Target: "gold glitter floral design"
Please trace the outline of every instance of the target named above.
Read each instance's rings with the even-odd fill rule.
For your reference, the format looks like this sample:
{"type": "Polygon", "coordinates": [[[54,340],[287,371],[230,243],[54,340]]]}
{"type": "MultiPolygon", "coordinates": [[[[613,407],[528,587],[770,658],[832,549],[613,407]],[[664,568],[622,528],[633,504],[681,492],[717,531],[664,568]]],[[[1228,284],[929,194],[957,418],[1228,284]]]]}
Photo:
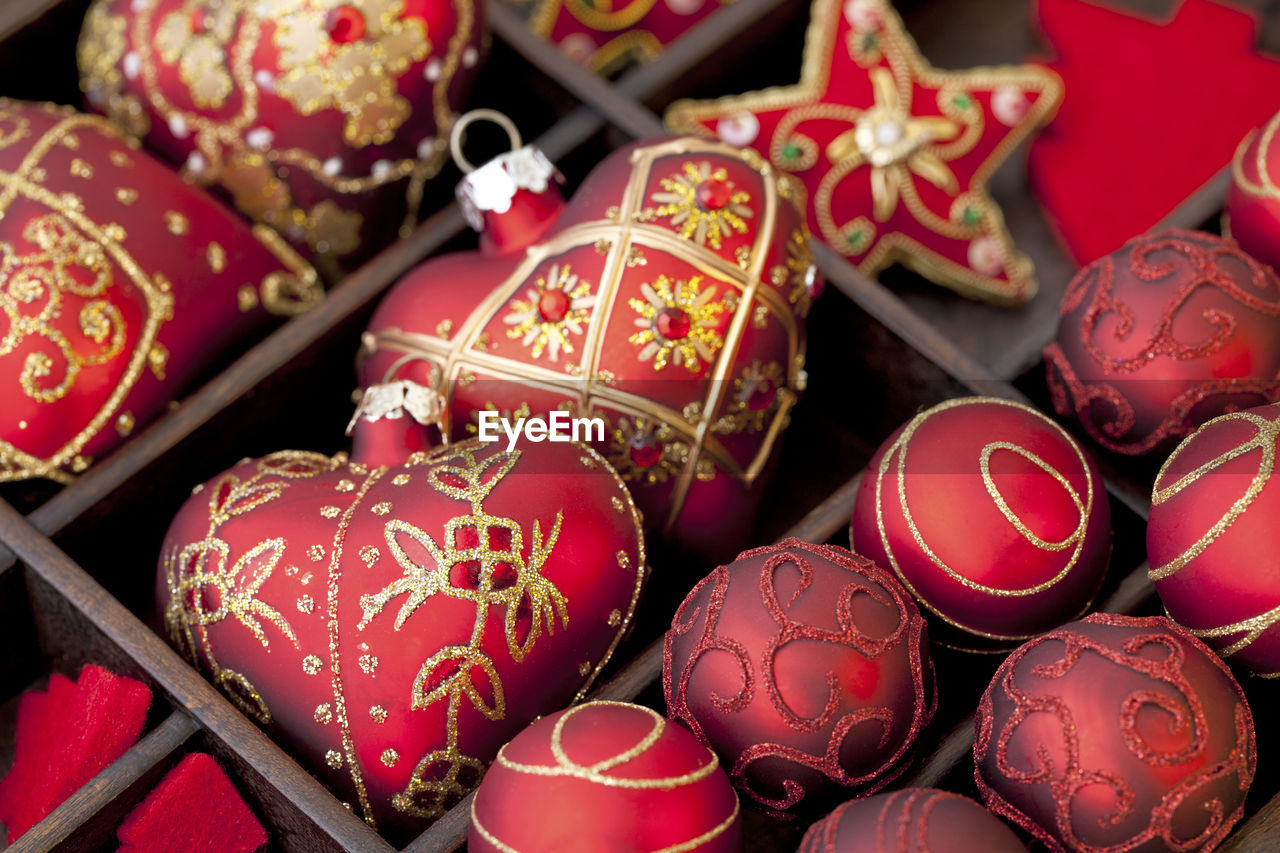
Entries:
{"type": "Polygon", "coordinates": [[[409,101],[396,91],[396,80],[411,64],[426,59],[431,47],[423,20],[402,16],[404,0],[365,0],[357,6],[339,5],[331,0],[263,0],[276,24],[274,40],[280,51],[281,75],[276,84],[277,93],[292,103],[303,116],[334,106],[345,115],[344,141],[357,148],[389,142],[412,111],[409,101]],[[326,13],[333,15],[350,15],[364,31],[349,41],[335,41],[326,13]]]}
{"type": "Polygon", "coordinates": [[[729,406],[713,426],[713,431],[722,434],[733,434],[747,430],[757,432],[764,428],[766,421],[770,420],[777,407],[780,393],[786,392],[782,368],[776,361],[764,364],[756,360],[742,370],[740,377],[734,378],[729,406]]]}
{"type": "Polygon", "coordinates": [[[282,496],[291,479],[308,478],[343,464],[343,456],[332,459],[320,454],[285,450],[257,461],[255,474],[243,480],[235,474],[225,474],[208,486],[209,525],[204,539],[182,546],[176,544],[164,554],[162,565],[168,597],[163,617],[172,642],[195,665],[204,664],[213,679],[245,713],[267,724],[272,717],[259,691],[241,674],[221,666],[214,654],[207,630],[230,616],[247,628],[269,653],[271,646],[263,621],[271,625],[297,649],[297,636],[283,615],[256,597],[260,589],[270,579],[287,547],[283,537],[263,540],[241,555],[228,570],[229,544],[218,535],[221,528],[232,520],[282,496]]]}
{"type": "Polygon", "coordinates": [[[634,323],[641,330],[629,336],[628,341],[641,347],[637,357],[642,361],[653,361],[654,370],[664,370],[672,360],[678,366],[683,365],[692,373],[699,372],[704,362],[711,363],[724,342],[720,326],[721,315],[728,310],[724,303],[716,301],[714,287],[700,290],[701,276],[693,276],[687,281],[669,279],[661,274],[653,284],[644,283],[639,287],[645,299],[629,298],[629,305],[640,315],[634,323]]]}
{"type": "Polygon", "coordinates": [[[393,625],[398,632],[424,602],[437,594],[475,603],[474,628],[467,643],[444,647],[424,661],[412,688],[411,709],[421,710],[441,701],[447,702],[446,746],[428,753],[416,765],[407,788],[391,799],[394,809],[423,818],[436,818],[467,792],[484,767],[484,761],[461,754],[458,744],[458,717],[465,703],[490,720],[503,719],[506,709],[502,682],[493,661],[481,648],[491,608],[505,607],[504,631],[509,654],[517,662],[523,661],[544,629],[549,633],[568,622],[568,602],[556,586],[541,573],[556,544],[564,517],[560,511],[545,538],[540,523],[533,522],[528,559],[523,556],[524,531],[513,519],[488,514],[483,503],[519,460],[522,451],[497,451],[484,455],[487,445],[464,447],[434,458],[425,476],[432,487],[448,497],[469,504],[471,512],[448,520],[439,542],[410,522],[397,519],[385,524],[386,546],[405,574],[378,592],[361,596],[362,618],[357,627],[363,630],[394,599],[404,596],[393,625]],[[431,555],[430,566],[416,563],[403,544],[407,539],[431,555]],[[516,623],[521,614],[527,614],[527,622],[516,623]]]}
{"type": "Polygon", "coordinates": [[[755,215],[747,205],[751,197],[746,191],[734,188],[724,168],[712,169],[708,161],[699,164],[684,162],[681,173],[660,179],[659,183],[663,191],[651,194],[651,200],[659,204],[658,208],[646,208],[635,215],[638,222],[669,218],[671,227],[678,228],[680,237],[717,249],[721,248],[723,237],[732,233],[747,234],[747,220],[755,215]]]}
{"type": "Polygon", "coordinates": [[[222,108],[233,89],[233,83],[227,68],[226,47],[233,38],[239,13],[235,0],[188,0],[183,6],[165,16],[156,32],[156,45],[160,58],[167,64],[177,64],[180,78],[191,94],[194,103],[201,108],[222,108]]]}
{"type": "Polygon", "coordinates": [[[802,224],[799,228],[793,231],[787,244],[787,257],[784,263],[776,265],[770,270],[770,279],[773,285],[780,288],[787,287],[787,297],[797,316],[806,317],[810,309],[814,293],[814,289],[818,274],[810,245],[811,235],[806,224],[802,224]]]}
{"type": "MultiPolygon", "coordinates": [[[[690,446],[684,441],[676,438],[677,433],[665,422],[644,416],[626,417],[619,417],[609,436],[610,443],[606,453],[607,459],[625,482],[639,481],[649,485],[663,483],[682,472],[689,460],[690,446]]],[[[715,474],[714,463],[704,455],[697,461],[695,474],[699,480],[710,480],[715,474]]]]}
{"type": "Polygon", "coordinates": [[[29,338],[41,339],[37,348],[26,356],[19,382],[25,394],[40,403],[51,403],[63,398],[72,389],[81,368],[110,362],[123,351],[126,326],[116,306],[103,297],[115,280],[103,247],[83,237],[61,214],[51,214],[32,219],[23,230],[23,239],[39,248],[37,252],[21,256],[9,243],[0,243],[0,316],[8,327],[0,329],[0,356],[8,355],[29,338]],[[60,329],[56,319],[65,314],[76,315],[83,342],[72,342],[60,329]]]}
{"type": "Polygon", "coordinates": [[[569,334],[582,336],[596,301],[590,283],[571,272],[569,264],[552,266],[546,277],[539,276],[534,285],[527,289],[525,298],[512,300],[510,313],[504,317],[504,323],[514,326],[507,333],[509,338],[521,340],[522,346],[531,347],[531,355],[536,359],[549,350],[550,361],[557,361],[560,351],[571,355],[575,350],[569,334]]]}

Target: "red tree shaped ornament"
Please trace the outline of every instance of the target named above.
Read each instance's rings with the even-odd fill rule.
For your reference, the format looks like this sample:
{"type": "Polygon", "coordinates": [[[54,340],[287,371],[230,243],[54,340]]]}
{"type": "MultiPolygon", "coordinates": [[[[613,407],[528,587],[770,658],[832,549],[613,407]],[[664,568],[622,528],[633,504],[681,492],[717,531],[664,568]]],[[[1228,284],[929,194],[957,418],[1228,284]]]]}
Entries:
{"type": "Polygon", "coordinates": [[[460,199],[481,236],[481,252],[439,256],[408,275],[385,298],[365,334],[361,378],[366,385],[407,378],[431,387],[444,398],[440,426],[447,441],[474,434],[485,411],[515,422],[531,416],[600,418],[604,426],[590,438],[632,487],[647,519],[687,545],[724,553],[747,530],[778,435],[804,383],[804,318],[819,284],[795,195],[757,155],[715,142],[681,138],[633,145],[614,153],[593,172],[567,208],[550,182],[554,170],[535,149],[519,149],[474,171],[460,187],[460,199]]]}
{"type": "MultiPolygon", "coordinates": [[[[513,449],[472,440],[375,466],[367,459],[288,451],[241,463],[197,490],[169,527],[156,592],[173,643],[211,676],[247,714],[272,727],[371,824],[397,838],[409,837],[451,806],[475,784],[500,745],[532,720],[584,695],[629,625],[646,571],[640,520],[624,484],[597,453],[579,444],[524,444],[513,449]]],[[[381,414],[373,429],[411,417],[411,404],[381,414]]]]}
{"type": "Polygon", "coordinates": [[[96,0],[86,19],[77,56],[89,105],[105,113],[182,168],[187,179],[223,190],[243,213],[278,230],[300,248],[313,252],[325,270],[349,269],[395,237],[398,227],[414,221],[424,185],[444,165],[452,116],[467,94],[480,59],[481,38],[480,5],[468,0],[96,0]]]}
{"type": "Polygon", "coordinates": [[[321,297],[315,272],[266,227],[250,229],[236,215],[127,142],[106,120],[61,108],[0,100],[0,481],[42,477],[65,483],[161,411],[181,387],[219,351],[267,321],[269,313],[297,313],[321,297]]]}

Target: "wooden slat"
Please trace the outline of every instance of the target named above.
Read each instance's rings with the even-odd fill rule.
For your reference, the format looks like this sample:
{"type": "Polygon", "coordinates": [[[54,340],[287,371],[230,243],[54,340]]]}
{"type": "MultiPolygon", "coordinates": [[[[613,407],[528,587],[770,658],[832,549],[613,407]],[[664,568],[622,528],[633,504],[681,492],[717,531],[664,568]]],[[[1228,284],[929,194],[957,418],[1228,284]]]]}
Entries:
{"type": "Polygon", "coordinates": [[[0,501],[0,537],[16,555],[125,653],[202,726],[237,753],[303,815],[337,845],[352,850],[391,851],[391,847],[367,825],[347,811],[329,791],[305,771],[221,695],[166,644],[6,502],[0,501]]]}
{"type": "Polygon", "coordinates": [[[17,839],[8,849],[14,853],[25,853],[49,850],[66,839],[84,822],[131,786],[136,781],[177,749],[199,730],[197,724],[184,712],[176,711],[123,755],[89,781],[42,820],[17,839]]]}

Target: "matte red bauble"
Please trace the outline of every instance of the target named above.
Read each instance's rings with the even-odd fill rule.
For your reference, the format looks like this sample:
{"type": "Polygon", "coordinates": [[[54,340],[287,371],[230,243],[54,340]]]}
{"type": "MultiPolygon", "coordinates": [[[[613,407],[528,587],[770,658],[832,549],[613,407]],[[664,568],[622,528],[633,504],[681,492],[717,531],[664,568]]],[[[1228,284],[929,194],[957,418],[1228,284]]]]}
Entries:
{"type": "Polygon", "coordinates": [[[692,590],[677,612],[664,645],[663,687],[670,717],[688,728],[723,759],[737,788],[771,812],[876,790],[890,783],[904,767],[903,758],[935,708],[934,680],[924,621],[906,591],[884,570],[845,549],[787,539],[776,545],[744,552],[731,565],[718,567],[692,590]]]}
{"type": "Polygon", "coordinates": [[[1280,550],[1280,476],[1274,476],[1276,456],[1280,448],[1280,404],[1221,416],[1198,429],[1173,452],[1156,478],[1147,535],[1149,572],[1169,616],[1220,653],[1265,676],[1280,676],[1280,632],[1275,627],[1280,618],[1280,578],[1274,570],[1280,550]]]}
{"type": "Polygon", "coordinates": [[[85,21],[78,50],[81,84],[91,108],[104,113],[182,169],[185,179],[220,189],[245,214],[276,229],[300,248],[312,253],[326,273],[348,270],[396,237],[397,230],[414,222],[425,182],[438,173],[448,154],[448,134],[480,62],[483,5],[469,0],[95,0],[85,21]]]}
{"type": "Polygon", "coordinates": [[[537,721],[505,745],[478,790],[472,806],[468,849],[473,853],[505,851],[609,851],[613,853],[645,853],[656,850],[736,853],[742,848],[738,798],[714,755],[678,725],[672,725],[648,707],[602,700],[577,706],[537,721]]]}
{"type": "Polygon", "coordinates": [[[1165,618],[1096,614],[1023,644],[1001,665],[981,701],[976,718],[975,779],[988,808],[1022,827],[1054,851],[1209,851],[1216,847],[1239,819],[1257,765],[1253,719],[1243,693],[1225,665],[1204,644],[1165,618]]]}
{"type": "MultiPolygon", "coordinates": [[[[613,153],[591,173],[567,208],[552,184],[555,170],[537,150],[525,146],[472,172],[459,190],[464,209],[481,233],[482,251],[436,257],[409,274],[384,298],[365,335],[361,379],[367,385],[406,377],[434,389],[444,398],[441,431],[454,438],[475,434],[485,410],[515,422],[526,416],[599,418],[597,429],[584,433],[630,484],[648,522],[688,546],[723,556],[737,551],[745,539],[778,438],[804,382],[804,317],[818,284],[798,199],[759,156],[717,142],[682,138],[631,145],[613,153]]],[[[496,424],[490,436],[506,439],[496,424]]]]}
{"type": "Polygon", "coordinates": [[[37,477],[66,482],[158,414],[193,376],[221,351],[267,323],[270,313],[297,313],[321,297],[315,272],[266,228],[252,230],[221,205],[130,144],[107,121],[63,108],[0,99],[0,482],[37,477]]]}
{"type": "Polygon", "coordinates": [[[389,467],[373,467],[338,456],[289,451],[243,462],[196,490],[170,526],[160,563],[157,596],[172,641],[247,713],[266,724],[334,787],[360,817],[393,837],[409,838],[473,787],[501,744],[530,721],[584,695],[629,625],[645,570],[640,520],[620,479],[593,450],[574,444],[503,446],[468,441],[389,467]]]}
{"type": "Polygon", "coordinates": [[[1200,424],[1221,413],[1274,401],[1280,393],[1280,284],[1271,270],[1244,253],[1234,241],[1205,233],[1171,230],[1133,239],[1122,248],[1082,269],[1071,282],[1063,301],[1057,339],[1045,349],[1049,385],[1057,412],[1075,416],[1094,441],[1115,452],[1136,455],[1170,447],[1200,424]]]}
{"type": "Polygon", "coordinates": [[[1259,261],[1270,266],[1273,272],[1280,271],[1280,183],[1280,146],[1275,139],[1280,130],[1280,112],[1263,126],[1250,132],[1239,145],[1232,166],[1232,182],[1227,198],[1225,220],[1232,236],[1246,252],[1259,261]]]}
{"type": "Polygon", "coordinates": [[[1111,537],[1110,511],[1104,486],[1090,458],[1060,426],[1028,406],[996,398],[970,397],[950,400],[923,412],[892,434],[872,458],[860,485],[852,517],[851,540],[856,551],[893,570],[921,604],[949,627],[986,640],[1021,640],[1076,617],[1086,608],[1108,567],[1111,537]]]}
{"type": "Polygon", "coordinates": [[[977,803],[961,795],[934,789],[909,788],[845,803],[806,831],[797,853],[974,853],[1026,853],[1026,848],[1009,827],[977,803]]]}

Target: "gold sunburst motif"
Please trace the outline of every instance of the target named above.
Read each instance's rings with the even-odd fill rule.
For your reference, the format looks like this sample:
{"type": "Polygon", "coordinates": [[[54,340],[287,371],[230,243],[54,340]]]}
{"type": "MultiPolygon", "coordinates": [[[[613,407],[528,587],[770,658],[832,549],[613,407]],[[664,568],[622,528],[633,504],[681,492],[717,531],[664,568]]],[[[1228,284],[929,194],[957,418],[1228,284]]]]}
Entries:
{"type": "Polygon", "coordinates": [[[747,220],[754,217],[754,212],[747,206],[751,199],[748,192],[734,187],[724,168],[712,170],[709,162],[684,162],[681,173],[659,180],[663,191],[653,193],[650,198],[658,207],[644,209],[635,215],[639,221],[668,218],[672,227],[678,228],[681,237],[717,249],[721,248],[723,238],[732,232],[747,234],[747,220]]]}
{"type": "MultiPolygon", "coordinates": [[[[689,459],[690,447],[685,441],[678,439],[675,430],[667,423],[643,416],[628,417],[624,416],[618,419],[609,436],[610,444],[606,454],[609,462],[626,482],[640,481],[650,485],[664,482],[683,471],[689,459]]],[[[695,476],[702,481],[710,480],[715,474],[714,462],[704,456],[695,464],[695,476]]]]}
{"type": "Polygon", "coordinates": [[[664,370],[671,361],[696,373],[702,368],[702,362],[711,363],[724,343],[719,321],[728,308],[722,302],[716,301],[714,288],[700,289],[701,276],[693,276],[687,281],[669,279],[664,275],[660,275],[652,284],[644,283],[639,287],[645,299],[629,298],[629,304],[639,315],[634,324],[641,330],[632,334],[627,340],[641,347],[637,357],[642,361],[653,361],[654,370],[664,370]]]}
{"type": "Polygon", "coordinates": [[[784,391],[784,379],[780,365],[774,361],[764,364],[756,360],[742,370],[741,375],[733,380],[733,389],[730,396],[731,402],[723,415],[714,423],[713,431],[722,434],[735,434],[744,430],[757,431],[763,429],[766,419],[776,410],[780,392],[784,391]]]}
{"type": "Polygon", "coordinates": [[[538,277],[534,286],[527,288],[525,299],[517,299],[512,302],[512,310],[504,319],[504,323],[514,326],[507,333],[509,338],[521,340],[522,345],[531,347],[531,355],[536,359],[549,349],[550,361],[556,361],[560,352],[570,354],[575,351],[569,335],[582,335],[596,301],[589,282],[572,273],[569,264],[563,266],[553,265],[546,277],[538,277]]]}
{"type": "Polygon", "coordinates": [[[780,287],[788,286],[787,299],[793,306],[797,316],[806,317],[810,309],[817,287],[817,269],[810,245],[811,235],[807,226],[803,224],[791,233],[787,246],[787,257],[784,263],[776,265],[769,274],[774,285],[780,287]]]}

